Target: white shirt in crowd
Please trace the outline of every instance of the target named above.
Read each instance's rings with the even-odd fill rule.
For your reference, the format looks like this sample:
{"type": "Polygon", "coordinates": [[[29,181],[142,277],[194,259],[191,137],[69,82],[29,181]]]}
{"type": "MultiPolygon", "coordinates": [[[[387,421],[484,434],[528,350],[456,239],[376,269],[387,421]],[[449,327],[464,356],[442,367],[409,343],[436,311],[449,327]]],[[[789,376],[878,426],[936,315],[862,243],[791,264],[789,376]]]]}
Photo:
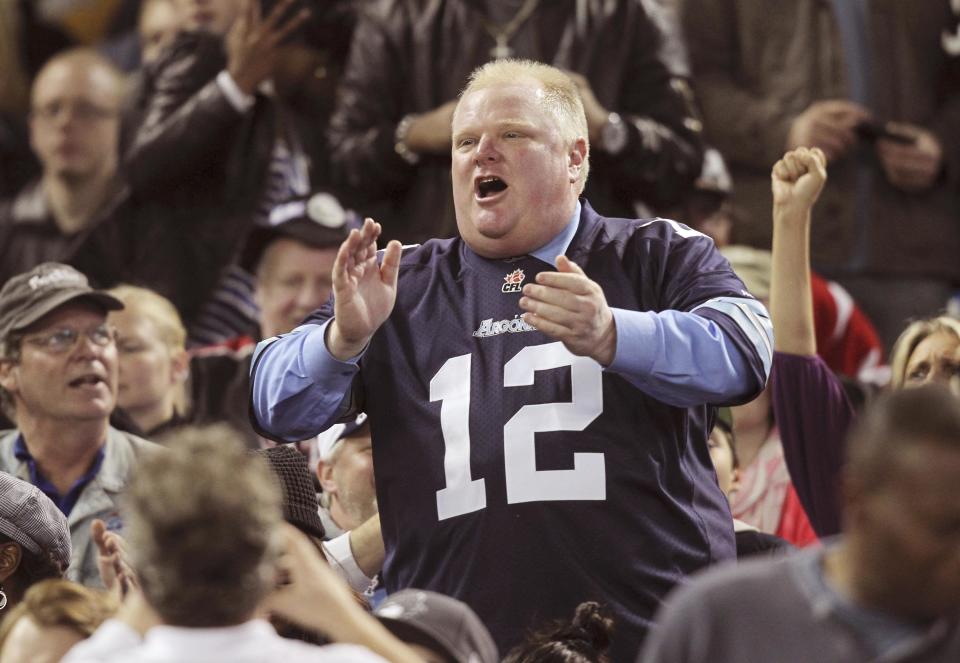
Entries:
{"type": "Polygon", "coordinates": [[[334,644],[321,647],[280,637],[269,623],[263,620],[255,619],[236,626],[213,628],[193,628],[169,626],[156,626],[150,629],[143,638],[126,624],[115,620],[108,620],[88,639],[79,643],[62,659],[62,663],[258,663],[277,661],[287,663],[386,663],[381,657],[358,645],[334,644]]]}

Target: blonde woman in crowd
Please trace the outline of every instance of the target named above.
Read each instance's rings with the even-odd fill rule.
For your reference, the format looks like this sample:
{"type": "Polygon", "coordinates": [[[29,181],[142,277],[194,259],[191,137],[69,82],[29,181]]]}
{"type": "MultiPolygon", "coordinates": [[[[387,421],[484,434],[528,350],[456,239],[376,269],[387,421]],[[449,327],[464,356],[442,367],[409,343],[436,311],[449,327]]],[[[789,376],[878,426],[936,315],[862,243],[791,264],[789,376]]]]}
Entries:
{"type": "MultiPolygon", "coordinates": [[[[826,161],[821,150],[801,148],[785,155],[774,167],[773,249],[770,312],[776,332],[774,366],[770,384],[774,413],[779,426],[787,464],[798,495],[817,534],[824,536],[839,534],[841,527],[840,472],[844,461],[845,437],[857,415],[840,382],[818,357],[811,300],[809,242],[811,231],[811,211],[827,179],[826,161]]],[[[890,388],[896,390],[920,386],[933,382],[949,384],[960,374],[960,321],[943,315],[911,323],[898,338],[892,351],[890,388]]]]}
{"type": "Polygon", "coordinates": [[[110,290],[111,294],[124,303],[124,309],[110,314],[108,320],[118,331],[117,345],[119,361],[119,380],[118,405],[137,427],[139,433],[153,439],[184,422],[189,410],[188,382],[189,374],[189,358],[185,348],[186,332],[177,310],[169,300],[150,289],[127,285],[121,285],[110,290]]]}

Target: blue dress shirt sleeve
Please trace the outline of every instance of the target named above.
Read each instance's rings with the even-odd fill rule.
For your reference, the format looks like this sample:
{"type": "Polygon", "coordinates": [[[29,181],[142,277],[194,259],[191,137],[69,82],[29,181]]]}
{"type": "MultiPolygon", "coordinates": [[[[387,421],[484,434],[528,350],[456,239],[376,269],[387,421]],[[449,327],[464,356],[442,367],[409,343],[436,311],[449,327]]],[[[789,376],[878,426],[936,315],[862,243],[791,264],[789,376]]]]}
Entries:
{"type": "Polygon", "coordinates": [[[325,343],[325,334],[329,320],[321,324],[305,324],[284,335],[261,341],[256,347],[251,366],[251,393],[253,414],[259,429],[270,437],[289,442],[301,441],[317,434],[348,412],[351,407],[351,385],[359,370],[359,356],[345,362],[339,361],[330,354],[325,343]]]}
{"type": "Polygon", "coordinates": [[[756,370],[750,364],[750,357],[759,357],[763,365],[762,373],[764,381],[768,377],[772,358],[773,336],[769,316],[762,304],[754,299],[724,297],[707,301],[689,312],[670,310],[658,312],[612,309],[617,331],[617,345],[614,360],[606,369],[622,376],[635,386],[660,401],[679,407],[688,407],[703,403],[726,404],[739,401],[742,395],[755,393],[756,370]],[[742,334],[734,335],[725,328],[733,324],[742,334]],[[724,322],[717,322],[717,312],[724,318],[724,322]],[[752,347],[744,347],[744,337],[752,347]]]}

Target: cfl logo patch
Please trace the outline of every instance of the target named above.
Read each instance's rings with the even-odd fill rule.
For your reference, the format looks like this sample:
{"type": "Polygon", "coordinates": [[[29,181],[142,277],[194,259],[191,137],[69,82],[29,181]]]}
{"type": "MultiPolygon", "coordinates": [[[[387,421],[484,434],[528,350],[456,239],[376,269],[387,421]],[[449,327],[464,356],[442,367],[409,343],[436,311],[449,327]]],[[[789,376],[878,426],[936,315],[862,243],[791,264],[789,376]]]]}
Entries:
{"type": "Polygon", "coordinates": [[[519,268],[509,273],[504,278],[505,282],[501,289],[503,293],[513,293],[520,292],[522,287],[522,283],[525,277],[523,270],[519,268]]]}

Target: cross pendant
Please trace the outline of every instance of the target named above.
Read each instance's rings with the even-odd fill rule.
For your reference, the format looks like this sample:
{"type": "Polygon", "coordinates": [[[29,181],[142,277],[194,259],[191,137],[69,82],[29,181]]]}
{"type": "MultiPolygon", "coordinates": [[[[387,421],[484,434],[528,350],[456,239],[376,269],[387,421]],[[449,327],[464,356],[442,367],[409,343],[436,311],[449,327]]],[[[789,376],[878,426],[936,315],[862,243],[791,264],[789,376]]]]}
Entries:
{"type": "Polygon", "coordinates": [[[509,46],[506,39],[502,37],[497,37],[497,42],[494,48],[491,49],[490,54],[493,59],[498,60],[512,57],[513,51],[509,46]]]}

